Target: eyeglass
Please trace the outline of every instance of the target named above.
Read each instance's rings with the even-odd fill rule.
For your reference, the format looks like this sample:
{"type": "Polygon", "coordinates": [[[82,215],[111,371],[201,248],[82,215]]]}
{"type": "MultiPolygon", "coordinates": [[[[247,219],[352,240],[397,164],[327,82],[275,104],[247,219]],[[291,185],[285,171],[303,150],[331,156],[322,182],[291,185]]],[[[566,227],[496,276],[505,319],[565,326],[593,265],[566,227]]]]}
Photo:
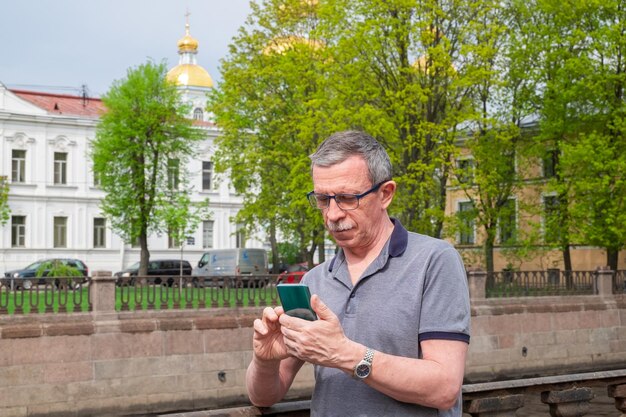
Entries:
{"type": "Polygon", "coordinates": [[[343,210],[354,210],[358,208],[360,199],[371,193],[376,191],[383,184],[389,181],[388,179],[377,184],[367,191],[360,194],[350,194],[342,193],[334,195],[323,194],[312,191],[307,194],[307,198],[312,206],[321,210],[328,208],[330,204],[330,200],[334,199],[338,207],[343,210]]]}

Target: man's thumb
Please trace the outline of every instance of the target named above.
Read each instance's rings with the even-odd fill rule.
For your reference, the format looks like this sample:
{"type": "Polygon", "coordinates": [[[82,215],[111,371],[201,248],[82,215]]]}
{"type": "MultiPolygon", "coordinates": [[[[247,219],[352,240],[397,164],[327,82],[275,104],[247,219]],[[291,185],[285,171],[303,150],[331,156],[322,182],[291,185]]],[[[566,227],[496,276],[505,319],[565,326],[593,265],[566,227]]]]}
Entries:
{"type": "Polygon", "coordinates": [[[322,302],[318,295],[314,294],[311,298],[311,306],[321,320],[335,320],[336,318],[335,314],[322,302]]]}

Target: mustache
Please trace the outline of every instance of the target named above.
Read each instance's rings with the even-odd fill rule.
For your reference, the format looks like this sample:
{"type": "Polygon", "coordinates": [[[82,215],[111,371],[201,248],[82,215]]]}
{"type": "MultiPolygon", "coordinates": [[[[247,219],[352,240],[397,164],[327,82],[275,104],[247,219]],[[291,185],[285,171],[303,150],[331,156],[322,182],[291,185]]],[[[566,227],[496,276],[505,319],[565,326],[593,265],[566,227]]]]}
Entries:
{"type": "Polygon", "coordinates": [[[331,232],[339,232],[352,229],[354,226],[351,222],[347,221],[341,221],[335,222],[331,221],[327,221],[326,225],[327,229],[331,232]]]}

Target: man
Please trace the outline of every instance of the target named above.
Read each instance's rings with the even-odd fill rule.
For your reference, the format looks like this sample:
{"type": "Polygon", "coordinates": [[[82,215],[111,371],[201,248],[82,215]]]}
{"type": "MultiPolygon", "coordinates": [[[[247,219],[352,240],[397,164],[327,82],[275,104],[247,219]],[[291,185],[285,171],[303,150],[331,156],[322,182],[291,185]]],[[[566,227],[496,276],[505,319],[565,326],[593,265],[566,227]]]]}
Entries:
{"type": "Polygon", "coordinates": [[[376,140],[363,132],[349,131],[334,134],[324,141],[311,157],[314,189],[308,196],[310,203],[321,210],[325,225],[340,249],[335,257],[308,272],[302,281],[312,289],[311,305],[319,317],[315,322],[285,315],[282,307],[266,308],[261,319],[254,320],[254,354],[245,376],[251,403],[260,406],[269,406],[282,399],[304,362],[314,363],[316,383],[311,403],[311,416],[461,416],[461,389],[469,340],[469,298],[464,266],[456,250],[446,242],[406,231],[399,221],[390,218],[386,212],[396,190],[388,155],[376,140]]]}

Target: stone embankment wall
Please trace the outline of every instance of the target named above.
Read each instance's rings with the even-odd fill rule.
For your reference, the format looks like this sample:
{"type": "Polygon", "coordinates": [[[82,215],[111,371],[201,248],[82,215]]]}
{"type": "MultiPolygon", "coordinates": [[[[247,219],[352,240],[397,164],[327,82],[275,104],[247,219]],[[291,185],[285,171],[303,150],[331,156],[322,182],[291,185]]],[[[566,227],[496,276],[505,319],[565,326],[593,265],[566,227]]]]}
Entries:
{"type": "Polygon", "coordinates": [[[617,295],[613,297],[589,296],[563,297],[532,297],[494,300],[490,299],[472,301],[472,333],[469,353],[466,365],[466,382],[477,382],[526,377],[544,376],[553,374],[574,373],[623,368],[626,363],[626,295],[617,295]]]}
{"type": "MultiPolygon", "coordinates": [[[[247,402],[244,385],[245,369],[251,357],[252,323],[259,310],[230,310],[182,311],[124,313],[95,318],[92,314],[42,315],[20,319],[4,317],[0,321],[0,417],[46,416],[116,416],[196,409],[217,408],[247,402]]],[[[294,386],[292,397],[309,395],[312,379],[312,367],[305,367],[294,386]]]]}
{"type": "MultiPolygon", "coordinates": [[[[4,417],[47,416],[114,416],[224,407],[247,403],[244,380],[245,370],[251,356],[252,322],[261,312],[261,308],[185,311],[115,312],[106,297],[98,300],[96,294],[111,292],[110,283],[99,289],[100,282],[96,279],[94,285],[93,313],[0,316],[0,415],[4,417]]],[[[598,296],[517,298],[496,300],[477,298],[475,293],[472,302],[472,335],[466,373],[467,382],[616,368],[622,368],[626,360],[626,295],[598,296]]],[[[306,365],[287,396],[292,399],[309,396],[313,382],[312,366],[306,365]]]]}

